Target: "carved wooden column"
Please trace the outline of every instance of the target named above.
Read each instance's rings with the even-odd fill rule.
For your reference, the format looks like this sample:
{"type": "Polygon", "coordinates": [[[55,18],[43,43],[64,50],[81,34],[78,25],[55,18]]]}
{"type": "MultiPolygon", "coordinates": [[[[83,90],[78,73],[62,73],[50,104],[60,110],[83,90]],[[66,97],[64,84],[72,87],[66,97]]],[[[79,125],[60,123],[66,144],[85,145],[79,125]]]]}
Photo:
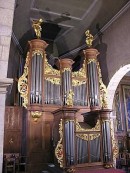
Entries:
{"type": "Polygon", "coordinates": [[[110,116],[111,110],[109,109],[102,109],[100,112],[101,127],[102,135],[102,146],[103,158],[103,162],[105,167],[108,168],[112,167],[112,160],[113,162],[112,155],[112,139],[111,135],[110,120],[110,116]]]}
{"type": "Polygon", "coordinates": [[[67,59],[61,59],[60,62],[61,79],[62,87],[61,85],[62,90],[61,88],[62,94],[62,100],[63,104],[61,105],[66,105],[71,106],[74,104],[72,103],[71,102],[71,101],[69,97],[73,97],[72,86],[72,65],[74,62],[73,60],[69,59],[65,58],[67,59]]]}
{"type": "Polygon", "coordinates": [[[99,80],[98,76],[97,61],[97,56],[99,53],[96,49],[90,48],[85,50],[84,51],[84,52],[86,60],[87,73],[88,81],[88,89],[89,97],[90,107],[93,111],[94,110],[100,109],[100,105],[99,98],[100,100],[99,91],[99,80]]]}

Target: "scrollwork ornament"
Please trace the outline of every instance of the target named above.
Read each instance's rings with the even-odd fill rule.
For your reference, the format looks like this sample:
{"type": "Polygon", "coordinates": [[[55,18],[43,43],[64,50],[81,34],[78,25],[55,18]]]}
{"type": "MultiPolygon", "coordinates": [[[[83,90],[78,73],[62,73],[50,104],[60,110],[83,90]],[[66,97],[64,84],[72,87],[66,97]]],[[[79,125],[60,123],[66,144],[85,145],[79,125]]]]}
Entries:
{"type": "Polygon", "coordinates": [[[60,164],[60,167],[63,167],[63,143],[62,145],[63,139],[63,122],[62,121],[64,120],[61,119],[59,124],[59,128],[60,140],[59,140],[55,149],[55,155],[57,159],[59,164],[60,164]]]}
{"type": "Polygon", "coordinates": [[[102,80],[101,70],[100,67],[99,62],[97,62],[97,66],[98,70],[99,81],[100,95],[100,100],[101,106],[104,110],[104,108],[107,109],[108,107],[108,96],[106,95],[108,95],[106,86],[104,84],[102,80]]]}
{"type": "Polygon", "coordinates": [[[28,78],[27,80],[28,73],[29,59],[29,53],[28,51],[25,64],[24,69],[23,75],[19,78],[18,83],[18,90],[21,95],[21,96],[23,99],[23,105],[26,109],[27,108],[28,100],[28,78]]]}

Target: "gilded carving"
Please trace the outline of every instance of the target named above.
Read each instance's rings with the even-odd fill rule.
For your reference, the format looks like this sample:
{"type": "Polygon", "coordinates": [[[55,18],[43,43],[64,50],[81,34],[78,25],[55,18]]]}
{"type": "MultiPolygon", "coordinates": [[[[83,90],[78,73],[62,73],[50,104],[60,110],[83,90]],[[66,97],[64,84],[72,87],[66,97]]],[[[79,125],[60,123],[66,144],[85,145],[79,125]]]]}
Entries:
{"type": "Polygon", "coordinates": [[[86,129],[81,127],[78,121],[76,121],[76,132],[82,132],[95,131],[100,131],[100,124],[99,120],[98,120],[95,126],[96,127],[90,128],[92,129],[87,129],[86,127],[86,129]]]}
{"type": "Polygon", "coordinates": [[[88,141],[89,139],[89,141],[92,140],[93,140],[99,137],[100,136],[99,132],[98,134],[76,134],[76,136],[84,140],[88,141]]]}
{"type": "Polygon", "coordinates": [[[85,80],[84,80],[72,79],[72,86],[79,86],[87,83],[86,82],[85,80]]]}
{"type": "Polygon", "coordinates": [[[60,71],[53,68],[48,62],[46,56],[45,58],[45,74],[54,75],[60,76],[60,71]]]}
{"type": "Polygon", "coordinates": [[[50,81],[52,84],[61,85],[61,81],[60,78],[55,78],[49,77],[45,77],[45,80],[50,81]]]}
{"type": "Polygon", "coordinates": [[[88,29],[85,33],[86,37],[86,43],[88,47],[91,47],[92,45],[92,43],[94,39],[92,35],[92,33],[91,35],[89,30],[88,29]]]}
{"type": "Polygon", "coordinates": [[[60,121],[59,128],[60,140],[59,140],[55,149],[55,155],[57,159],[59,164],[60,164],[60,167],[63,167],[63,143],[62,145],[63,139],[63,124],[62,120],[63,122],[62,118],[60,121]]]}
{"type": "Polygon", "coordinates": [[[42,59],[43,57],[43,51],[38,50],[34,50],[32,53],[32,56],[36,55],[34,54],[41,55],[42,59]]]}
{"type": "Polygon", "coordinates": [[[118,157],[119,151],[118,145],[114,135],[114,129],[113,131],[114,127],[111,125],[113,124],[111,119],[110,124],[111,133],[112,145],[113,159],[113,160],[117,160],[115,159],[118,157]]]}
{"type": "Polygon", "coordinates": [[[28,51],[25,64],[24,69],[23,75],[19,78],[18,83],[18,90],[21,95],[21,96],[23,99],[23,105],[26,109],[27,108],[28,100],[28,78],[27,80],[28,73],[29,59],[29,53],[28,51]]]}
{"type": "Polygon", "coordinates": [[[101,70],[100,67],[99,62],[97,62],[98,73],[99,77],[99,81],[100,95],[100,99],[101,107],[104,108],[108,108],[108,100],[107,93],[107,89],[102,80],[101,70]]]}
{"type": "Polygon", "coordinates": [[[63,73],[66,71],[70,71],[71,73],[71,68],[65,67],[67,68],[63,68],[62,70],[62,74],[63,73]]]}
{"type": "Polygon", "coordinates": [[[84,59],[83,67],[81,68],[76,72],[72,72],[72,77],[81,77],[86,78],[86,72],[85,65],[85,61],[84,59]]]}
{"type": "Polygon", "coordinates": [[[31,117],[33,118],[34,122],[37,122],[40,117],[41,117],[42,113],[43,112],[37,111],[31,111],[31,117]]]}
{"type": "Polygon", "coordinates": [[[87,64],[89,64],[93,62],[96,63],[98,61],[94,58],[91,58],[87,60],[87,64]]]}
{"type": "Polygon", "coordinates": [[[73,106],[73,101],[74,93],[71,89],[67,95],[67,99],[66,102],[67,106],[73,106]]]}
{"type": "Polygon", "coordinates": [[[41,25],[43,22],[43,20],[41,19],[37,20],[33,20],[33,22],[32,26],[34,30],[37,37],[37,38],[41,38],[41,33],[42,29],[41,25]]]}

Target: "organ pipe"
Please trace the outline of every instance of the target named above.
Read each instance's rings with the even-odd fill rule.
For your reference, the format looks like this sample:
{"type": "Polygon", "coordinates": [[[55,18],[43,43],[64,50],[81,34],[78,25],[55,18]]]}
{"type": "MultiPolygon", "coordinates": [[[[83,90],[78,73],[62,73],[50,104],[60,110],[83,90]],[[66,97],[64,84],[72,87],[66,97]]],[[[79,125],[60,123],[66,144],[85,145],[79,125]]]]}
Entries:
{"type": "Polygon", "coordinates": [[[73,98],[74,94],[73,96],[72,85],[72,81],[71,83],[72,79],[72,68],[73,60],[69,59],[65,58],[67,59],[61,59],[60,62],[61,78],[61,82],[62,86],[61,85],[62,90],[61,88],[62,92],[62,104],[65,105],[72,106],[73,104],[73,98]]]}

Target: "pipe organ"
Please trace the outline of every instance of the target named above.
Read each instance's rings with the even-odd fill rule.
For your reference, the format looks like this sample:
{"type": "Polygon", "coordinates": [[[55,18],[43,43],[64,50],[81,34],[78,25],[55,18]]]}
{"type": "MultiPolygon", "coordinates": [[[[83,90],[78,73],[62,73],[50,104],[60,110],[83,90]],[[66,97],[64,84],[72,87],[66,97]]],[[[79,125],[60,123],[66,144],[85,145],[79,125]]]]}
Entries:
{"type": "MultiPolygon", "coordinates": [[[[33,144],[28,145],[29,157],[32,157],[28,164],[34,166],[33,157],[37,155],[37,157],[41,160],[35,161],[35,165],[39,162],[44,163],[51,162],[48,160],[44,161],[42,154],[45,150],[42,143],[46,143],[46,136],[45,138],[41,131],[41,138],[37,137],[40,136],[35,131],[42,130],[39,126],[33,123],[32,120],[43,127],[49,114],[49,116],[53,117],[50,124],[53,133],[50,134],[50,139],[53,139],[54,153],[54,163],[60,166],[64,170],[74,172],[77,167],[100,165],[108,167],[111,167],[113,162],[112,155],[112,145],[110,123],[110,117],[109,115],[111,111],[107,107],[107,103],[106,88],[102,81],[101,72],[97,58],[99,52],[91,46],[93,39],[92,35],[87,31],[86,37],[87,35],[86,42],[88,47],[84,52],[84,58],[82,67],[77,71],[73,71],[72,64],[75,62],[70,58],[59,59],[57,63],[57,69],[53,68],[48,62],[45,50],[48,45],[47,43],[39,38],[29,41],[29,50],[27,54],[23,75],[19,78],[18,87],[20,93],[23,98],[23,105],[27,110],[28,122],[30,130],[34,126],[35,140],[41,140],[41,145],[40,143],[37,150],[36,143],[33,149],[29,146],[33,144]],[[83,116],[83,122],[78,122],[78,116],[83,116]]],[[[32,131],[28,130],[29,139],[31,142],[32,131]]],[[[38,29],[41,29],[38,21],[34,23],[39,26],[38,29]]]]}

